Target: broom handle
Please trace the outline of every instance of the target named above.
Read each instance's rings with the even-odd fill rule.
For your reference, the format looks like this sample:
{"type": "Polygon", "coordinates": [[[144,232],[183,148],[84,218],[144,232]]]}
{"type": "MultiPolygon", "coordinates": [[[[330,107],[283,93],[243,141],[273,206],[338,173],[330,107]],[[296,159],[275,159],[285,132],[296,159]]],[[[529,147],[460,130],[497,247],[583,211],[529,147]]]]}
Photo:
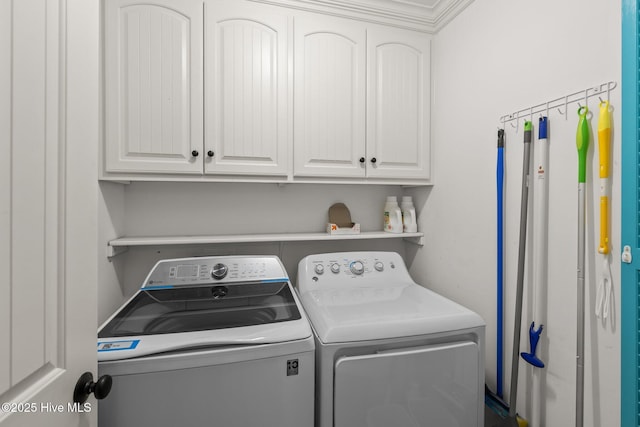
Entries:
{"type": "Polygon", "coordinates": [[[509,409],[509,417],[515,420],[517,401],[517,392],[519,360],[520,336],[524,279],[524,272],[526,241],[527,221],[528,199],[530,151],[532,136],[532,123],[528,120],[525,124],[523,155],[523,170],[521,200],[520,224],[518,262],[516,302],[512,358],[509,409]]]}
{"type": "Polygon", "coordinates": [[[504,129],[499,129],[498,134],[497,185],[497,376],[496,380],[497,386],[496,393],[498,397],[503,398],[503,365],[504,345],[503,341],[504,335],[504,298],[503,296],[504,292],[503,245],[504,241],[503,232],[503,223],[504,205],[503,207],[504,193],[504,129]]]}
{"type": "Polygon", "coordinates": [[[585,312],[584,308],[585,292],[585,274],[584,270],[585,262],[585,216],[586,198],[585,194],[586,180],[587,157],[589,142],[589,127],[587,118],[588,108],[585,106],[578,109],[579,120],[576,138],[576,143],[579,161],[578,170],[579,174],[578,179],[578,232],[577,293],[577,317],[576,362],[576,427],[583,427],[584,401],[584,346],[585,312]]]}

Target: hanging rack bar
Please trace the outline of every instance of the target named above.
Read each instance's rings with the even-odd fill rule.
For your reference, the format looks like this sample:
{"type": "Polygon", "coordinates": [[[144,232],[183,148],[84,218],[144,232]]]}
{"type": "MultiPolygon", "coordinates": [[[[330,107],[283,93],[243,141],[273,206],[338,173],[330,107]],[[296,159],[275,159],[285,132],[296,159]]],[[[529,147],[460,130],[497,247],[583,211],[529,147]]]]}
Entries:
{"type": "Polygon", "coordinates": [[[545,102],[521,109],[510,114],[504,115],[500,117],[500,122],[503,124],[518,120],[524,116],[529,115],[530,117],[538,113],[548,112],[551,109],[558,109],[559,112],[567,117],[567,109],[569,104],[581,102],[588,103],[589,98],[603,94],[606,94],[608,100],[611,91],[617,87],[616,81],[609,81],[598,86],[592,87],[582,90],[557,98],[545,102]],[[564,112],[559,109],[564,107],[564,112]]]}

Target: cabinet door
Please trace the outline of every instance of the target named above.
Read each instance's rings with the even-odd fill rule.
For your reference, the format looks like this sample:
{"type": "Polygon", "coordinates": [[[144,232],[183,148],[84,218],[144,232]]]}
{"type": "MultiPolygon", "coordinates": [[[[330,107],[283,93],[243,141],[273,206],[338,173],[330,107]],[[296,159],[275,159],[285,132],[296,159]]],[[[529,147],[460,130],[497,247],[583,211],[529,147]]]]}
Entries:
{"type": "Polygon", "coordinates": [[[409,178],[430,179],[430,133],[429,129],[430,93],[430,36],[411,31],[374,26],[370,28],[367,35],[368,58],[367,107],[367,177],[409,178]],[[376,162],[370,163],[374,157],[376,162]]]}
{"type": "Polygon", "coordinates": [[[205,173],[240,174],[275,174],[286,175],[288,171],[288,138],[290,124],[288,106],[288,56],[287,16],[279,8],[253,3],[249,4],[235,0],[210,0],[205,3],[206,51],[205,76],[206,82],[205,173]]]}
{"type": "Polygon", "coordinates": [[[120,172],[202,173],[203,119],[202,70],[203,20],[202,2],[195,0],[110,0],[105,2],[105,86],[106,116],[105,139],[106,172],[120,172]]]}
{"type": "Polygon", "coordinates": [[[302,176],[364,177],[365,165],[358,160],[366,156],[364,135],[365,123],[365,43],[366,31],[363,25],[357,22],[324,16],[309,17],[305,15],[295,18],[295,59],[294,166],[294,175],[302,176]]]}

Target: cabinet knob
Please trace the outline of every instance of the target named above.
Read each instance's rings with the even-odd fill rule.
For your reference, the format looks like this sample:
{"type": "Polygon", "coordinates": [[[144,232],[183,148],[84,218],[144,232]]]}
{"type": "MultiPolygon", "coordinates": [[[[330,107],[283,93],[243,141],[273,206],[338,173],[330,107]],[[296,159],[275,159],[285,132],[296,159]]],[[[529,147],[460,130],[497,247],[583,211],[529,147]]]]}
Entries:
{"type": "Polygon", "coordinates": [[[377,161],[378,160],[374,157],[370,160],[372,161],[370,162],[375,164],[377,161]]]}
{"type": "Polygon", "coordinates": [[[193,150],[192,153],[191,153],[193,157],[198,157],[199,153],[197,150],[193,150]]]}
{"type": "Polygon", "coordinates": [[[362,156],[359,160],[360,163],[364,163],[365,162],[365,158],[363,157],[362,156]]]}
{"type": "Polygon", "coordinates": [[[207,153],[208,157],[214,157],[214,151],[210,150],[207,153]]]}

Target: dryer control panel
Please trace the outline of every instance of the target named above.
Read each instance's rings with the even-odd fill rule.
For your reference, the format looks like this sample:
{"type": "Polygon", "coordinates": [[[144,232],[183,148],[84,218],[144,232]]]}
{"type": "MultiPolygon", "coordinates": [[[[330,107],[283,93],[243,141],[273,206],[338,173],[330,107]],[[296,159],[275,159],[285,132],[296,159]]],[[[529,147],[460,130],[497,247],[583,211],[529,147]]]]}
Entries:
{"type": "Polygon", "coordinates": [[[299,262],[297,286],[301,291],[317,288],[340,287],[347,285],[363,284],[365,285],[381,281],[388,282],[406,282],[412,280],[400,255],[394,252],[343,252],[312,255],[305,258],[299,262]]]}
{"type": "Polygon", "coordinates": [[[227,284],[236,282],[257,281],[288,281],[288,276],[280,260],[274,256],[257,257],[253,256],[219,256],[215,257],[199,257],[164,260],[158,262],[151,271],[145,280],[143,288],[200,284],[223,283],[227,284]]]}

